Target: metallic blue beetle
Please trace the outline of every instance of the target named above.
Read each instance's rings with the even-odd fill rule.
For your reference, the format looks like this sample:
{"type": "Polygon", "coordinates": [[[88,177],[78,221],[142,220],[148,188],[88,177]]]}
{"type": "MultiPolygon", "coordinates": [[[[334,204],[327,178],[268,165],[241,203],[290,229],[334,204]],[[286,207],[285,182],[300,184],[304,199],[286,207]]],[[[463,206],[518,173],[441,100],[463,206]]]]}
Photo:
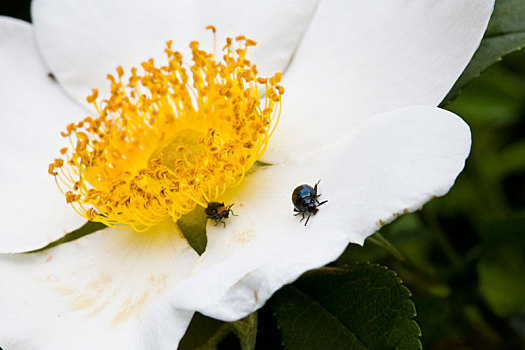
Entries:
{"type": "Polygon", "coordinates": [[[327,200],[319,202],[318,198],[322,195],[317,193],[318,184],[322,180],[319,180],[313,188],[307,184],[303,184],[295,188],[292,194],[292,201],[294,205],[294,212],[296,212],[295,216],[302,214],[301,222],[305,219],[305,215],[307,215],[307,219],[304,225],[306,226],[309,220],[311,215],[316,215],[318,211],[318,207],[327,202],[327,200]]]}

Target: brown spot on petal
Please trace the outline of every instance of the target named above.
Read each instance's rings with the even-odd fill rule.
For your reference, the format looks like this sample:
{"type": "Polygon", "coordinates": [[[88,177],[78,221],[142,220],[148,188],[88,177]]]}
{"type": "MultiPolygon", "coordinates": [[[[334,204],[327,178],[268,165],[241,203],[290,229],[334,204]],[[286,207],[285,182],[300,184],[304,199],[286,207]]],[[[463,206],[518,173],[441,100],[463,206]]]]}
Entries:
{"type": "Polygon", "coordinates": [[[157,294],[161,294],[165,291],[167,287],[167,283],[168,275],[166,274],[160,274],[162,275],[155,276],[151,276],[149,280],[153,286],[157,288],[157,294]]]}
{"type": "Polygon", "coordinates": [[[404,214],[407,214],[409,212],[408,208],[404,208],[403,211],[404,214]]]}
{"type": "Polygon", "coordinates": [[[87,286],[87,289],[97,292],[102,292],[112,281],[112,277],[104,273],[101,273],[99,278],[95,280],[90,282],[87,286]]]}
{"type": "Polygon", "coordinates": [[[109,302],[106,301],[90,312],[84,317],[88,318],[94,316],[106,308],[109,303],[109,302]]]}
{"type": "Polygon", "coordinates": [[[69,287],[58,287],[54,289],[63,296],[69,296],[73,294],[74,293],[74,289],[69,287]]]}
{"type": "Polygon", "coordinates": [[[254,295],[255,301],[257,304],[258,300],[258,296],[257,291],[254,290],[254,295]]]}
{"type": "Polygon", "coordinates": [[[53,255],[52,257],[51,255],[47,257],[45,261],[46,263],[51,261],[53,257],[53,255]]]}
{"type": "Polygon", "coordinates": [[[56,277],[52,275],[46,275],[45,279],[48,281],[55,281],[56,279],[56,277]]]}
{"type": "Polygon", "coordinates": [[[148,300],[148,292],[144,292],[139,298],[135,298],[131,296],[127,298],[120,309],[121,311],[112,319],[111,324],[116,325],[125,321],[134,316],[138,315],[142,310],[146,304],[148,300]]]}
{"type": "Polygon", "coordinates": [[[247,277],[250,273],[249,272],[247,273],[231,286],[230,289],[232,289],[238,285],[239,284],[240,284],[243,279],[247,277]]]}
{"type": "Polygon", "coordinates": [[[94,297],[78,297],[72,301],[71,308],[74,311],[87,308],[93,305],[94,303],[98,298],[94,297]]]}
{"type": "Polygon", "coordinates": [[[245,231],[239,234],[236,234],[234,238],[235,243],[243,244],[243,245],[248,243],[254,239],[256,238],[255,234],[253,230],[247,230],[249,231],[245,231]]]}

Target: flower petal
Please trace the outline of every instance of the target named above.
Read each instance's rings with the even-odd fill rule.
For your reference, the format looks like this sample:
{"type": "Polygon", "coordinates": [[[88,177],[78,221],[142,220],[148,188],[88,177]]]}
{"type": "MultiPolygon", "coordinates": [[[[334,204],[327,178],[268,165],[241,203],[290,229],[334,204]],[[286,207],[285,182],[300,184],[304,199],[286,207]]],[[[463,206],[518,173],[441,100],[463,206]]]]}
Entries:
{"type": "Polygon", "coordinates": [[[187,244],[173,223],[167,222],[145,233],[137,233],[129,229],[106,229],[67,244],[39,253],[12,255],[0,255],[0,273],[2,280],[0,287],[0,307],[2,314],[0,321],[0,345],[7,349],[175,349],[190,321],[194,312],[164,308],[166,302],[162,297],[190,272],[197,255],[187,244]],[[153,320],[158,327],[152,327],[153,320]]]}
{"type": "Polygon", "coordinates": [[[325,265],[339,256],[350,241],[362,244],[365,238],[403,213],[414,211],[428,200],[446,193],[463,167],[470,148],[470,133],[468,127],[460,118],[449,112],[431,107],[411,107],[375,116],[366,121],[360,130],[344,139],[289,163],[262,168],[248,177],[239,189],[223,200],[228,203],[235,203],[234,210],[238,216],[229,218],[226,229],[209,225],[207,250],[198,261],[190,277],[179,284],[170,296],[175,307],[198,311],[213,317],[226,320],[238,319],[260,307],[281,286],[294,280],[305,271],[325,265]],[[304,183],[314,185],[319,178],[320,200],[328,200],[306,226],[299,222],[300,217],[294,216],[291,194],[295,187],[304,183]]]}
{"type": "Polygon", "coordinates": [[[66,204],[64,197],[59,191],[53,177],[47,172],[49,163],[59,155],[59,149],[65,145],[60,133],[71,120],[79,120],[87,113],[64,94],[55,82],[48,76],[49,72],[41,61],[32,37],[33,33],[31,26],[25,22],[5,17],[0,17],[0,67],[2,67],[2,81],[0,85],[0,105],[2,116],[2,126],[0,130],[0,145],[2,152],[2,165],[0,169],[0,190],[2,197],[0,208],[2,215],[2,231],[0,235],[0,252],[18,252],[39,248],[73,230],[81,226],[85,221],[66,204]]]}
{"type": "Polygon", "coordinates": [[[162,0],[143,1],[139,0],[80,0],[73,2],[66,0],[38,0],[33,2],[32,16],[36,29],[36,35],[43,57],[67,92],[83,104],[94,87],[101,89],[101,96],[106,96],[109,89],[105,75],[114,72],[118,65],[128,68],[136,66],[150,57],[164,61],[164,48],[167,40],[173,40],[173,47],[183,53],[185,60],[190,61],[188,46],[191,40],[199,40],[202,47],[212,50],[212,34],[204,29],[209,24],[217,27],[217,49],[221,49],[227,36],[245,35],[259,43],[248,57],[257,63],[260,71],[266,74],[284,70],[294,52],[315,8],[317,0],[283,2],[276,0],[262,2],[239,0],[220,1],[202,0],[197,1],[183,0],[176,1],[162,0]]]}
{"type": "Polygon", "coordinates": [[[379,113],[411,105],[438,105],[467,65],[479,44],[493,8],[493,0],[468,1],[446,0],[441,1],[427,0],[414,1],[400,0],[372,1],[335,1],[328,0],[320,3],[283,82],[285,89],[281,122],[264,157],[265,161],[275,162],[284,157],[315,149],[345,135],[365,119],[379,113]]]}

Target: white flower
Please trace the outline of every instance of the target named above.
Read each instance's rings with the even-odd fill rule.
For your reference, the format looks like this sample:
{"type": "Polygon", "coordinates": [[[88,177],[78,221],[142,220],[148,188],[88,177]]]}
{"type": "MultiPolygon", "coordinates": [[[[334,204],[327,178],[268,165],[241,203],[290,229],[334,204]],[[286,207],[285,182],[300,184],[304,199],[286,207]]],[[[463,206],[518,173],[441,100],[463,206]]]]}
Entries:
{"type": "Polygon", "coordinates": [[[33,6],[34,27],[16,20],[0,17],[0,107],[2,111],[1,146],[2,231],[0,239],[0,303],[0,345],[5,349],[173,349],[184,333],[194,311],[227,321],[239,319],[262,306],[272,293],[307,270],[327,264],[337,258],[350,242],[362,243],[367,236],[402,213],[414,211],[434,196],[445,195],[462,169],[470,148],[469,126],[452,113],[436,108],[466,65],[480,42],[494,3],[490,0],[422,0],[287,2],[206,1],[36,0],[33,6]],[[208,248],[200,258],[185,242],[174,223],[165,222],[146,234],[127,229],[106,229],[39,254],[9,254],[38,248],[79,226],[84,221],[68,207],[45,169],[63,143],[58,133],[69,122],[82,119],[87,112],[67,98],[47,75],[50,69],[64,90],[72,97],[82,102],[92,87],[101,87],[106,74],[120,64],[128,68],[147,58],[161,56],[165,41],[172,39],[177,49],[186,48],[190,40],[210,41],[204,26],[214,24],[223,36],[244,34],[260,43],[251,56],[264,73],[287,69],[282,82],[286,89],[280,123],[262,160],[274,164],[247,176],[242,185],[227,192],[220,200],[234,204],[237,216],[228,220],[227,227],[208,225],[208,248]],[[321,198],[329,200],[305,228],[294,215],[290,194],[301,183],[314,184],[319,178],[321,198]],[[33,40],[33,32],[47,67],[42,64],[33,40]]]}

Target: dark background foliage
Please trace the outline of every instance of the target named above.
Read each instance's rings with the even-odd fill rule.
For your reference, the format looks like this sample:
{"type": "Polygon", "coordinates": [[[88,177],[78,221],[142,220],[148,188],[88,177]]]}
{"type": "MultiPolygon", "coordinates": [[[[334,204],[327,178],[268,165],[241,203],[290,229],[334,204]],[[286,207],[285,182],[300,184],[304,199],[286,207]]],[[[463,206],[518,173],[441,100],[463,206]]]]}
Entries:
{"type": "MultiPolygon", "coordinates": [[[[339,259],[330,266],[334,269],[318,280],[335,290],[339,276],[329,275],[340,268],[366,261],[387,266],[398,274],[412,293],[417,312],[415,320],[422,330],[422,344],[425,349],[525,349],[525,220],[525,53],[519,51],[506,56],[467,86],[456,99],[445,107],[461,116],[471,126],[473,142],[472,150],[465,169],[448,195],[431,201],[419,212],[404,216],[381,230],[381,234],[399,251],[402,257],[395,257],[369,239],[363,248],[352,244],[339,259]]],[[[305,276],[293,285],[282,290],[258,313],[256,349],[282,349],[285,342],[286,349],[322,349],[322,345],[296,346],[286,341],[301,334],[292,332],[287,325],[302,319],[301,324],[306,324],[318,315],[296,314],[299,307],[317,293],[311,276],[305,276]]],[[[187,336],[180,345],[184,349],[198,348],[212,349],[204,343],[215,344],[220,349],[235,349],[240,347],[238,337],[240,328],[197,315],[194,319],[187,336]]],[[[0,14],[30,21],[29,0],[1,0],[0,14]]],[[[366,280],[356,278],[362,274],[380,273],[371,265],[357,265],[357,272],[350,276],[357,282],[335,292],[354,293],[366,280]]],[[[386,282],[392,289],[407,296],[397,285],[393,273],[386,282]]],[[[399,310],[411,314],[411,305],[401,305],[399,310]]],[[[348,347],[329,347],[356,349],[362,348],[346,343],[348,347]]],[[[334,306],[327,300],[323,306],[329,309],[334,306]]],[[[356,322],[355,318],[343,322],[356,322]]]]}

